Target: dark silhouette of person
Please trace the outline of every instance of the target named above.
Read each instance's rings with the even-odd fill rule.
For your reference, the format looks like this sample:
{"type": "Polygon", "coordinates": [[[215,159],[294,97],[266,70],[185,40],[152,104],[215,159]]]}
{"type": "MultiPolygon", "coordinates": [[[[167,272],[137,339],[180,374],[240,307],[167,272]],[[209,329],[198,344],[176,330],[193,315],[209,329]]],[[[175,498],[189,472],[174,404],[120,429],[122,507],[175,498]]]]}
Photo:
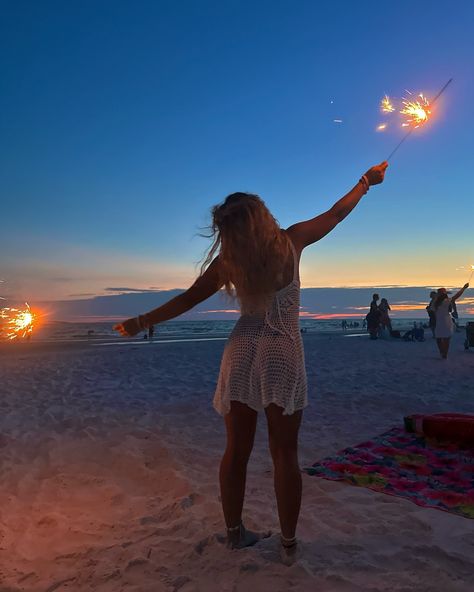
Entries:
{"type": "Polygon", "coordinates": [[[378,306],[379,294],[375,293],[371,302],[370,307],[370,311],[366,317],[367,325],[367,329],[370,335],[370,339],[374,340],[378,338],[378,330],[380,325],[381,317],[381,313],[378,306]]]}
{"type": "Polygon", "coordinates": [[[429,327],[432,333],[433,338],[435,338],[436,316],[436,314],[434,305],[437,297],[437,291],[430,291],[430,302],[426,308],[429,318],[429,327]]]}
{"type": "Polygon", "coordinates": [[[151,342],[153,338],[154,334],[154,325],[150,325],[148,329],[148,340],[151,342]]]}
{"type": "Polygon", "coordinates": [[[382,298],[382,299],[378,308],[380,312],[380,322],[383,328],[387,328],[390,332],[392,329],[391,321],[390,319],[389,312],[391,308],[386,298],[382,298]]]}

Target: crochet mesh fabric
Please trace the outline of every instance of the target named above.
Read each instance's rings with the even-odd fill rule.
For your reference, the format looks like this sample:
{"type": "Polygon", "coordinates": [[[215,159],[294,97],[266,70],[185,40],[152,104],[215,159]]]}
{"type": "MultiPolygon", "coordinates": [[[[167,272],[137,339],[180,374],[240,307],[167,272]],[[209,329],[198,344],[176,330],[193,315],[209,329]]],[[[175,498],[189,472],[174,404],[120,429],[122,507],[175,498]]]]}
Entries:
{"type": "Polygon", "coordinates": [[[297,256],[293,245],[290,241],[293,254],[294,269],[292,282],[276,292],[270,305],[264,313],[242,315],[237,322],[228,340],[224,349],[214,400],[214,409],[223,416],[230,411],[230,401],[240,401],[258,412],[273,403],[284,409],[283,414],[291,414],[307,406],[307,385],[303,345],[299,327],[300,287],[297,256]]]}

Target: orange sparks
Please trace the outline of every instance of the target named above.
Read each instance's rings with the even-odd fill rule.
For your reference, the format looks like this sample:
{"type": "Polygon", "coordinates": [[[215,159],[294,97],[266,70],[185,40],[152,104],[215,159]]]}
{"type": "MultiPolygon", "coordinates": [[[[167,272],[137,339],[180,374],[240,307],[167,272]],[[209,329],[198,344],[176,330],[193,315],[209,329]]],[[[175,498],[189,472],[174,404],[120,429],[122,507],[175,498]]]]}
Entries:
{"type": "Polygon", "coordinates": [[[0,337],[4,336],[6,339],[11,340],[28,337],[32,332],[35,319],[35,315],[31,310],[28,304],[25,302],[26,308],[22,310],[11,308],[0,308],[0,337]]]}
{"type": "Polygon", "coordinates": [[[376,127],[376,131],[383,131],[387,128],[387,124],[385,123],[381,123],[383,124],[380,124],[376,127]]]}
{"type": "Polygon", "coordinates": [[[402,102],[403,106],[399,113],[405,116],[405,120],[402,124],[403,127],[408,127],[417,128],[421,125],[425,124],[429,119],[431,115],[431,110],[429,101],[421,92],[418,96],[420,100],[412,101],[404,98],[402,102]]]}
{"type": "Polygon", "coordinates": [[[395,108],[391,101],[391,99],[387,96],[389,95],[385,95],[380,104],[380,110],[384,113],[390,113],[396,110],[395,109],[395,108]]]}

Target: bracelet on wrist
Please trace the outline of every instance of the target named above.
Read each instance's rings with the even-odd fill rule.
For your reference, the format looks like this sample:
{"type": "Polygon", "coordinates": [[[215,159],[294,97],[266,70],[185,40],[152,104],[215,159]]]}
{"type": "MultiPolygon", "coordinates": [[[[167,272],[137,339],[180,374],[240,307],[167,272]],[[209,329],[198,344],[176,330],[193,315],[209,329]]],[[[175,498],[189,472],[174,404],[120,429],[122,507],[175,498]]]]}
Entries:
{"type": "Polygon", "coordinates": [[[370,187],[370,185],[368,179],[366,175],[363,175],[358,182],[362,184],[365,190],[365,193],[367,193],[370,187]]]}
{"type": "Polygon", "coordinates": [[[146,315],[138,315],[136,318],[137,324],[140,330],[142,331],[147,329],[148,328],[147,323],[146,315]]]}

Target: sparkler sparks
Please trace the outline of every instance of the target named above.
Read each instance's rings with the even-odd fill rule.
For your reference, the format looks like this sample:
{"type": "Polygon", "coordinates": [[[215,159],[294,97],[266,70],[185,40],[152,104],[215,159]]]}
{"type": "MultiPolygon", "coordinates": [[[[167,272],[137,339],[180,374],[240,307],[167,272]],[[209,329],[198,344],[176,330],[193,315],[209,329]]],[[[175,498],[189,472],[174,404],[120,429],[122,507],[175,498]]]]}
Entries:
{"type": "Polygon", "coordinates": [[[32,332],[35,319],[35,315],[31,310],[27,302],[25,304],[26,308],[22,310],[14,308],[0,308],[0,336],[4,336],[9,340],[28,337],[32,332]]]}
{"type": "Polygon", "coordinates": [[[405,120],[402,124],[403,127],[411,127],[415,129],[424,124],[429,120],[431,113],[430,102],[421,92],[418,96],[419,100],[412,101],[407,98],[403,99],[402,103],[403,107],[399,113],[405,116],[405,120]]]}
{"type": "MultiPolygon", "coordinates": [[[[411,101],[407,98],[403,99],[402,103],[403,107],[399,112],[406,117],[403,127],[408,127],[408,131],[394,148],[386,160],[389,161],[414,130],[427,122],[431,118],[433,106],[451,83],[453,79],[451,77],[445,84],[436,95],[431,102],[426,99],[423,94],[418,95],[420,100],[411,101]]],[[[407,91],[410,96],[412,94],[408,91],[407,91]]]]}
{"type": "Polygon", "coordinates": [[[376,131],[383,131],[387,128],[387,124],[385,123],[381,123],[383,124],[380,124],[376,127],[376,131]]]}
{"type": "Polygon", "coordinates": [[[389,96],[385,95],[380,104],[380,110],[384,113],[391,113],[391,112],[395,111],[395,108],[389,96]]]}

